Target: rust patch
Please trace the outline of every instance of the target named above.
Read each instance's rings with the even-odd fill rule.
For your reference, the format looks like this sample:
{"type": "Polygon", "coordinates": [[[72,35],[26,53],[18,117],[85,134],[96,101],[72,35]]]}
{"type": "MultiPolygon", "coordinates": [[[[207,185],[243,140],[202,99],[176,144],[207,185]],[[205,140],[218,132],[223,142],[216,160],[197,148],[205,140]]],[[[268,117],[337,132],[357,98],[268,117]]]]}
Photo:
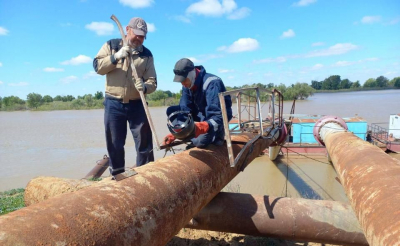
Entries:
{"type": "MultiPolygon", "coordinates": [[[[72,193],[65,193],[52,198],[0,217],[0,225],[5,225],[0,230],[0,244],[11,245],[54,244],[81,245],[85,244],[110,245],[164,245],[203,207],[231,180],[238,174],[239,170],[229,166],[229,160],[226,146],[211,146],[206,149],[199,149],[195,148],[135,169],[139,174],[117,182],[106,180],[76,191],[72,193]]],[[[270,140],[260,139],[254,143],[253,152],[247,156],[247,161],[251,161],[256,157],[270,144],[270,140]]],[[[232,138],[239,142],[247,142],[254,136],[250,134],[239,135],[232,138]]],[[[232,144],[235,155],[243,148],[244,144],[232,144]]]]}
{"type": "Polygon", "coordinates": [[[381,149],[362,140],[350,133],[346,132],[340,132],[328,135],[324,141],[342,183],[368,240],[371,245],[400,245],[400,209],[398,205],[400,202],[400,161],[395,159],[384,153],[381,149]]]}

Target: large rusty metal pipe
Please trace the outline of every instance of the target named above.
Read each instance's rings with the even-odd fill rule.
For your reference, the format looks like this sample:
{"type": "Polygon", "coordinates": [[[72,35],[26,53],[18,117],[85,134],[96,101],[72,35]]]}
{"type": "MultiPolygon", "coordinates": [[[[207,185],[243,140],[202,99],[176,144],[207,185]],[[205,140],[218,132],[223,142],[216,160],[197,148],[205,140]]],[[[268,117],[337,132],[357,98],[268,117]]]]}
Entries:
{"type": "Polygon", "coordinates": [[[342,184],[370,245],[400,245],[400,161],[391,157],[385,153],[379,148],[359,138],[352,133],[345,130],[340,122],[333,117],[323,117],[316,125],[316,132],[318,133],[315,137],[319,138],[325,145],[342,184]]]}
{"type": "MultiPolygon", "coordinates": [[[[139,174],[118,182],[114,181],[104,181],[72,193],[63,194],[50,199],[13,212],[0,217],[0,245],[153,245],[164,245],[203,207],[232,179],[236,176],[243,166],[249,163],[261,153],[272,141],[268,139],[260,138],[242,156],[236,167],[230,167],[226,145],[218,147],[213,145],[206,149],[195,148],[172,156],[161,159],[135,169],[139,174]]],[[[232,139],[237,143],[232,145],[236,156],[244,145],[237,142],[247,143],[252,137],[241,135],[232,139]]]]}
{"type": "Polygon", "coordinates": [[[221,192],[194,217],[194,223],[187,224],[187,228],[237,233],[256,236],[273,237],[298,241],[329,243],[343,245],[368,245],[368,244],[352,209],[350,205],[334,201],[312,200],[297,198],[262,196],[255,196],[248,194],[227,193],[221,192]]]}

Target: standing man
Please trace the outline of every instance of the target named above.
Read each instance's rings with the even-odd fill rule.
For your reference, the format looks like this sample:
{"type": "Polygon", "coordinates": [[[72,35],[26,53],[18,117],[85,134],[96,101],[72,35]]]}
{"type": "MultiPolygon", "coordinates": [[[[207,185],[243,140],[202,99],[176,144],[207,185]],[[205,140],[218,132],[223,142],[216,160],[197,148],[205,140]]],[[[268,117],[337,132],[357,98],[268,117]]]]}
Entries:
{"type": "Polygon", "coordinates": [[[154,92],[157,86],[156,74],[152,52],[143,45],[147,32],[147,24],[143,19],[136,17],[131,19],[126,29],[126,37],[128,45],[123,46],[122,39],[112,39],[108,41],[103,45],[93,61],[94,70],[101,75],[106,75],[106,80],[105,99],[104,103],[105,109],[104,120],[107,148],[110,159],[110,171],[112,175],[116,175],[125,171],[125,155],[124,148],[127,132],[127,122],[134,138],[137,155],[136,162],[137,167],[143,165],[154,160],[152,138],[152,134],[139,93],[140,90],[147,94],[154,92]],[[133,61],[139,78],[135,80],[130,65],[133,61]]]}
{"type": "MultiPolygon", "coordinates": [[[[212,74],[207,73],[203,66],[194,66],[193,62],[187,58],[183,58],[176,63],[173,71],[175,75],[174,82],[178,82],[182,84],[182,94],[179,105],[173,106],[167,108],[167,116],[180,111],[189,112],[195,121],[191,141],[195,147],[204,148],[210,144],[221,145],[224,143],[224,128],[221,108],[218,93],[226,91],[223,81],[218,77],[212,74]]],[[[232,119],[231,98],[228,94],[225,99],[228,121],[232,119]]],[[[170,144],[177,138],[171,133],[164,138],[164,144],[170,144]]],[[[184,117],[180,120],[177,116],[175,124],[185,120],[184,117]]]]}

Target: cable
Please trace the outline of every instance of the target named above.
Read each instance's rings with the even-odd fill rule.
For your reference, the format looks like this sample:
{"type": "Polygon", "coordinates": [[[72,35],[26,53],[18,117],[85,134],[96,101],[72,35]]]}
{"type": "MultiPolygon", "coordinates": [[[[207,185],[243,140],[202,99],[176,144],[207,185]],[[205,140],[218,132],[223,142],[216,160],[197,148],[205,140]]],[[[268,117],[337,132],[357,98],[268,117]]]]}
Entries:
{"type": "Polygon", "coordinates": [[[299,153],[295,151],[291,150],[287,147],[281,145],[281,147],[286,149],[288,153],[288,151],[290,151],[295,153],[299,155],[315,161],[320,162],[324,164],[330,165],[330,163],[323,162],[321,161],[310,157],[299,153]]]}

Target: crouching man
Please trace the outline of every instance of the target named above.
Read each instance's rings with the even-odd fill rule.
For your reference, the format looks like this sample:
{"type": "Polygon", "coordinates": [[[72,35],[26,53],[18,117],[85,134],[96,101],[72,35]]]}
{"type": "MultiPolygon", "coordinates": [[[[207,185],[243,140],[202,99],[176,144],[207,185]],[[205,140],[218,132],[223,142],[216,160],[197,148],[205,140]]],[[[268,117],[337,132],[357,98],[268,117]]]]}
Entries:
{"type": "MultiPolygon", "coordinates": [[[[164,138],[164,144],[168,145],[174,141],[177,137],[181,139],[190,140],[196,148],[206,148],[209,144],[222,145],[224,142],[224,128],[221,108],[218,93],[227,91],[220,77],[207,73],[203,66],[194,66],[193,62],[187,58],[183,58],[176,63],[173,71],[175,75],[174,82],[178,82],[182,84],[182,94],[179,105],[169,107],[166,112],[172,125],[169,128],[171,133],[164,138]],[[182,130],[189,131],[182,137],[182,130]],[[190,127],[192,123],[195,127],[190,127]]],[[[224,97],[225,101],[228,120],[232,119],[231,98],[229,95],[224,97]]]]}

